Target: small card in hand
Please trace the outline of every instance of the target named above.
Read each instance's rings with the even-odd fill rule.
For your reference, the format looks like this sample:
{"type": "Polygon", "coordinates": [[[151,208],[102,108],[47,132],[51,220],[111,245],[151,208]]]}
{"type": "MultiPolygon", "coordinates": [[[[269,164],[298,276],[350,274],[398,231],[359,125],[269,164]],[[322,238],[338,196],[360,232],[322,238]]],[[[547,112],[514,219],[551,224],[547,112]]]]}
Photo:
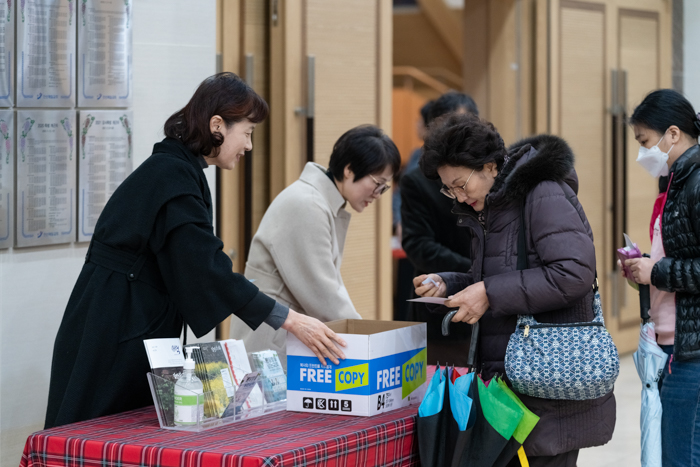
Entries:
{"type": "Polygon", "coordinates": [[[627,234],[623,234],[625,241],[625,247],[617,249],[617,255],[623,269],[626,277],[630,283],[633,287],[637,288],[634,282],[632,274],[628,267],[625,265],[625,261],[631,259],[637,258],[641,258],[642,254],[638,247],[636,243],[633,243],[627,234]]]}

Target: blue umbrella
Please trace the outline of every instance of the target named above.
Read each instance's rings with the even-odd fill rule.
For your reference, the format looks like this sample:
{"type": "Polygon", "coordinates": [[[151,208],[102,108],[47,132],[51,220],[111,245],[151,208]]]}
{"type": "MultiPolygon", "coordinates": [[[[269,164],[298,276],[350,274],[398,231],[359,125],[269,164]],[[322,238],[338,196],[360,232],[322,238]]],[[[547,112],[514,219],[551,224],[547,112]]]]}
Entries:
{"type": "Polygon", "coordinates": [[[469,420],[472,413],[472,399],[468,394],[473,379],[475,374],[472,372],[461,376],[454,381],[448,380],[449,388],[449,392],[452,414],[458,426],[460,431],[466,430],[468,425],[469,420]]]}
{"type": "Polygon", "coordinates": [[[638,374],[642,382],[642,397],[640,421],[641,433],[641,467],[662,467],[661,428],[662,409],[658,387],[658,383],[668,356],[656,343],[654,322],[642,323],[638,348],[633,357],[638,374]]]}
{"type": "Polygon", "coordinates": [[[443,407],[445,391],[445,386],[447,378],[445,371],[440,369],[439,364],[429,384],[422,402],[418,409],[419,417],[428,417],[439,413],[443,407]]]}
{"type": "Polygon", "coordinates": [[[447,389],[447,381],[450,375],[446,368],[441,370],[439,365],[430,382],[423,400],[418,410],[418,416],[416,429],[418,438],[418,447],[421,464],[426,467],[442,467],[450,464],[451,456],[447,447],[448,429],[448,423],[450,415],[449,391],[447,389]]]}

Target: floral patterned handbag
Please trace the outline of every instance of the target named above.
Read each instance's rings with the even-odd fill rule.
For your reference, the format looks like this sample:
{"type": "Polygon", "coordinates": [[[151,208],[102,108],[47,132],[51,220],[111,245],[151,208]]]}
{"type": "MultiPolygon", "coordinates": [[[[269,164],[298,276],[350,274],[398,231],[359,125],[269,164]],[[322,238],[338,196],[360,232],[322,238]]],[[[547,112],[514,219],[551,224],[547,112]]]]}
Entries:
{"type": "MultiPolygon", "coordinates": [[[[619,355],[612,338],[605,328],[600,298],[596,283],[593,303],[594,319],[590,322],[559,324],[540,323],[531,315],[519,315],[515,332],[510,337],[505,358],[505,366],[506,374],[515,389],[519,392],[533,397],[563,400],[587,400],[602,397],[612,390],[619,373],[619,355]]],[[[522,211],[518,244],[518,270],[528,269],[525,236],[524,214],[522,211]]]]}

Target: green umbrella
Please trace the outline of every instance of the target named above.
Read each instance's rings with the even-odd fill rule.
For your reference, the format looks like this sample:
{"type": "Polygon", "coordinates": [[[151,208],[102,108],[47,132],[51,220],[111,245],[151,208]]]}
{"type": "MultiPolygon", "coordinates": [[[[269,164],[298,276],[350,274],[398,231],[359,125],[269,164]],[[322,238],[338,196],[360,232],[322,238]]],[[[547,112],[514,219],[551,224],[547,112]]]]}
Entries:
{"type": "Polygon", "coordinates": [[[501,392],[508,396],[520,409],[523,415],[512,436],[494,464],[494,467],[506,466],[515,455],[517,454],[523,467],[527,467],[528,463],[522,446],[524,442],[539,421],[539,417],[529,410],[501,378],[493,378],[488,387],[488,391],[501,392]]]}
{"type": "Polygon", "coordinates": [[[524,413],[520,407],[506,392],[499,388],[497,384],[492,388],[493,383],[486,386],[480,377],[475,377],[470,392],[473,402],[472,408],[475,412],[474,422],[463,431],[458,434],[452,466],[457,467],[465,466],[474,467],[492,467],[499,458],[522,421],[524,413]]]}

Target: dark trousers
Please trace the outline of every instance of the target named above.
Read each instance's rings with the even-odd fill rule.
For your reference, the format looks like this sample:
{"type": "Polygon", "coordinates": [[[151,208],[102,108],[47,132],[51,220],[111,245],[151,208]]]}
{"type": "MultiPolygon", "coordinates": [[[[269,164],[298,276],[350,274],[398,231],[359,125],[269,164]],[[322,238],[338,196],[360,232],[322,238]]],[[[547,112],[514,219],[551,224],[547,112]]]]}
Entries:
{"type": "MultiPolygon", "coordinates": [[[[667,467],[681,467],[700,466],[700,362],[694,361],[685,361],[677,362],[674,357],[673,362],[665,364],[660,396],[663,411],[661,427],[662,443],[662,466],[667,467]]],[[[673,353],[673,346],[662,345],[662,349],[668,354],[673,353]]]]}
{"type": "MultiPolygon", "coordinates": [[[[574,450],[554,456],[528,456],[528,460],[530,467],[576,467],[577,458],[580,450],[574,450]]],[[[507,467],[520,467],[520,462],[517,454],[510,462],[507,467]]]]}

